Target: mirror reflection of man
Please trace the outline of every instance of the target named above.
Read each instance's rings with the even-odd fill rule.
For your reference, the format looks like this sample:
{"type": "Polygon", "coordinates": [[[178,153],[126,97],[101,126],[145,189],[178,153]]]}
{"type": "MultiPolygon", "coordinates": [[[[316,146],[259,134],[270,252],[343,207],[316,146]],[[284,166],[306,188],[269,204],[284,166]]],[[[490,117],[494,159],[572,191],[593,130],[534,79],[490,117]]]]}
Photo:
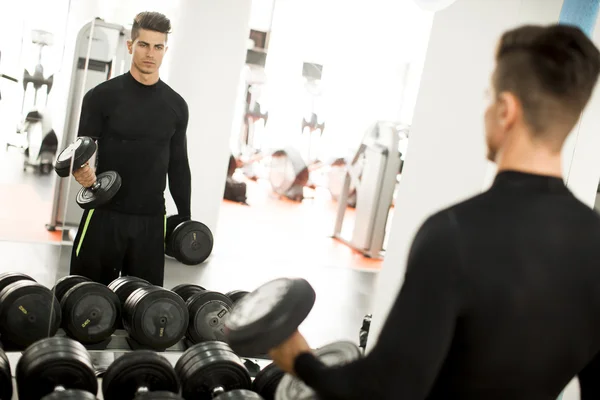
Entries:
{"type": "Polygon", "coordinates": [[[188,122],[188,106],[184,99],[159,78],[159,70],[166,52],[171,23],[164,15],[154,12],[142,12],[135,17],[128,46],[132,59],[130,71],[100,84],[88,92],[83,99],[78,135],[92,137],[98,141],[97,169],[87,166],[72,174],[81,185],[88,187],[96,181],[96,173],[112,170],[120,174],[123,184],[115,197],[106,205],[84,212],[74,244],[71,260],[70,274],[83,275],[106,285],[121,275],[136,276],[147,280],[152,284],[162,286],[164,281],[165,189],[168,175],[169,187],[180,217],[190,220],[191,176],[188,160],[186,131],[188,122]]]}

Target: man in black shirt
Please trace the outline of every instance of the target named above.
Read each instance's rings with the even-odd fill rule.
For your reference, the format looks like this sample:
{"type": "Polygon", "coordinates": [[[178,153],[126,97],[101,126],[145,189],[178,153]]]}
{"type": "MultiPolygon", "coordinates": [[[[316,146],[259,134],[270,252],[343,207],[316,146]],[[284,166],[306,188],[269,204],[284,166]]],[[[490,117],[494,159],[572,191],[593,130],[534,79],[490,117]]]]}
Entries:
{"type": "Polygon", "coordinates": [[[582,399],[600,399],[600,217],[589,207],[577,200],[564,184],[561,173],[561,148],[589,99],[600,72],[600,53],[579,28],[556,25],[547,27],[525,26],[505,33],[500,40],[485,121],[489,158],[497,163],[498,173],[493,185],[488,191],[435,214],[426,220],[416,235],[408,259],[405,281],[384,325],[377,343],[365,358],[344,366],[327,367],[312,355],[304,338],[298,333],[270,352],[275,362],[286,371],[296,374],[324,399],[473,400],[555,400],[572,378],[579,377],[582,399]]]}
{"type": "MultiPolygon", "coordinates": [[[[159,78],[159,70],[167,48],[167,37],[171,27],[170,21],[162,14],[144,11],[135,17],[128,48],[133,57],[130,72],[102,83],[89,91],[83,99],[79,130],[79,136],[91,136],[98,141],[97,172],[117,171],[122,179],[122,186],[114,198],[106,205],[84,213],[73,247],[70,273],[85,276],[106,285],[121,274],[140,277],[162,287],[164,277],[165,191],[167,175],[169,179],[169,188],[181,217],[188,220],[191,215],[191,175],[187,156],[186,133],[188,121],[188,108],[185,100],[159,78]]],[[[79,183],[87,187],[96,181],[95,172],[89,165],[73,174],[79,183]]]]}

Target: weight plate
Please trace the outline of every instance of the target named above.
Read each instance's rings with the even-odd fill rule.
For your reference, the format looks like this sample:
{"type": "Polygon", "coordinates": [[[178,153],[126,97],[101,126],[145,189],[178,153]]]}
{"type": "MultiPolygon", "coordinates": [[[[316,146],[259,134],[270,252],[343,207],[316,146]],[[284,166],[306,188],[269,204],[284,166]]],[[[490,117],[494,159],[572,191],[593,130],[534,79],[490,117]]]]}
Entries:
{"type": "Polygon", "coordinates": [[[97,400],[96,396],[91,393],[85,391],[77,390],[62,390],[60,391],[56,391],[42,398],[41,400],[97,400]]]}
{"type": "Polygon", "coordinates": [[[92,344],[99,343],[111,337],[112,333],[115,331],[120,320],[120,304],[118,296],[112,291],[104,285],[93,282],[82,282],[73,287],[65,293],[61,302],[63,321],[62,325],[67,335],[84,344],[92,344]]]}
{"type": "Polygon", "coordinates": [[[27,275],[21,273],[15,272],[7,272],[5,273],[1,273],[0,276],[0,292],[6,287],[12,283],[22,280],[36,281],[33,278],[27,275]]]}
{"type": "Polygon", "coordinates": [[[134,400],[185,400],[177,394],[171,392],[163,391],[157,392],[142,392],[137,394],[134,400]]]}
{"type": "Polygon", "coordinates": [[[207,291],[195,293],[187,301],[190,319],[187,331],[187,338],[193,343],[199,343],[205,341],[212,340],[225,341],[225,334],[224,321],[230,313],[233,307],[231,299],[225,295],[217,292],[207,291]]]}
{"type": "Polygon", "coordinates": [[[170,362],[164,357],[150,350],[139,350],[133,352],[125,353],[114,361],[108,368],[104,376],[102,383],[102,391],[104,399],[119,400],[130,400],[134,398],[139,389],[150,391],[165,391],[178,393],[180,386],[178,378],[170,362]]]}
{"type": "Polygon", "coordinates": [[[236,305],[225,323],[227,341],[236,353],[247,356],[264,354],[291,336],[308,315],[314,304],[315,298],[315,291],[305,279],[280,278],[269,282],[243,297],[236,305]]]}
{"type": "MultiPolygon", "coordinates": [[[[344,341],[340,341],[325,346],[316,350],[315,354],[326,366],[340,366],[359,359],[362,355],[361,351],[358,346],[353,343],[344,341]]],[[[306,385],[299,379],[288,374],[285,374],[277,388],[275,396],[275,400],[312,400],[317,399],[316,395],[313,390],[306,385]]]]}
{"type": "Polygon", "coordinates": [[[13,344],[19,347],[24,348],[43,338],[55,335],[61,325],[61,312],[60,305],[52,292],[47,288],[33,281],[23,280],[12,283],[0,292],[0,333],[2,340],[13,344]]]}
{"type": "Polygon", "coordinates": [[[130,336],[140,344],[158,350],[163,350],[176,344],[184,337],[189,321],[189,315],[188,308],[179,295],[171,291],[155,286],[138,288],[128,298],[123,308],[123,324],[130,336]]]}
{"type": "Polygon", "coordinates": [[[248,390],[241,389],[239,390],[235,390],[223,393],[214,398],[216,400],[265,400],[260,395],[252,391],[248,390]]]}
{"type": "Polygon", "coordinates": [[[111,282],[107,287],[116,293],[120,301],[120,304],[123,306],[130,294],[137,289],[143,287],[152,286],[149,282],[143,279],[136,277],[128,276],[118,278],[111,282]]]}
{"type": "Polygon", "coordinates": [[[12,380],[12,376],[10,364],[8,358],[5,353],[1,348],[0,351],[0,399],[4,400],[4,399],[8,400],[12,399],[13,391],[12,380]]]}
{"type": "Polygon", "coordinates": [[[212,398],[217,394],[223,391],[229,391],[237,389],[251,389],[251,376],[241,360],[225,342],[209,341],[194,345],[185,351],[175,365],[175,370],[181,380],[182,386],[182,398],[189,399],[207,400],[212,398]]]}
{"type": "Polygon", "coordinates": [[[226,294],[232,301],[234,305],[242,298],[246,295],[250,293],[249,292],[241,290],[235,290],[227,293],[226,294]]]}
{"type": "Polygon", "coordinates": [[[196,221],[187,221],[178,225],[174,230],[170,237],[170,244],[172,251],[172,256],[185,265],[197,265],[205,261],[211,254],[213,247],[213,235],[209,228],[205,225],[196,221]]]}
{"type": "Polygon", "coordinates": [[[172,245],[171,236],[176,227],[180,224],[191,219],[191,218],[178,215],[168,215],[166,222],[165,239],[165,254],[170,257],[174,257],[173,252],[172,245]]]}
{"type": "Polygon", "coordinates": [[[120,175],[113,171],[108,171],[97,175],[96,180],[100,183],[100,187],[95,192],[88,188],[81,188],[77,194],[76,201],[79,206],[84,209],[94,209],[109,202],[116,194],[120,188],[122,183],[120,175]]]}
{"type": "Polygon", "coordinates": [[[79,137],[60,153],[56,159],[55,168],[56,173],[61,177],[67,177],[70,175],[71,167],[71,161],[74,157],[73,164],[73,171],[77,170],[89,160],[93,155],[96,152],[97,146],[94,140],[89,137],[79,137]]]}
{"type": "Polygon", "coordinates": [[[62,278],[58,280],[52,290],[60,303],[65,293],[70,289],[79,283],[84,282],[91,282],[92,280],[86,277],[77,275],[70,275],[62,278]]]}
{"type": "Polygon", "coordinates": [[[198,285],[192,284],[181,284],[176,286],[171,290],[177,294],[186,302],[193,294],[206,290],[206,289],[198,285]]]}
{"type": "Polygon", "coordinates": [[[285,374],[276,364],[272,363],[261,370],[256,376],[251,387],[255,392],[260,394],[265,400],[274,400],[277,387],[285,374]]]}
{"type": "Polygon", "coordinates": [[[23,353],[16,367],[16,377],[19,400],[40,399],[54,391],[57,386],[61,386],[65,389],[76,389],[96,394],[98,390],[98,381],[95,375],[91,356],[81,344],[71,339],[63,337],[53,337],[43,339],[28,347],[23,353]]]}

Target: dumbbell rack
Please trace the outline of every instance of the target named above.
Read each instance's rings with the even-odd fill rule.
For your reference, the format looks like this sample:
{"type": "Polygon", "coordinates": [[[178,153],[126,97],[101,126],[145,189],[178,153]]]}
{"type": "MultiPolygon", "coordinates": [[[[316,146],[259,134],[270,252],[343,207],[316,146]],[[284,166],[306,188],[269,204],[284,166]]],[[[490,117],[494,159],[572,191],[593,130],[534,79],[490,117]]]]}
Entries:
{"type": "MultiPolygon", "coordinates": [[[[134,351],[132,344],[127,332],[122,329],[117,329],[113,334],[103,350],[97,348],[105,346],[86,346],[91,356],[99,378],[99,388],[102,388],[102,374],[117,358],[128,352],[134,351]]],[[[164,351],[157,351],[157,353],[163,356],[174,366],[188,346],[185,337],[182,341],[164,351]]],[[[17,386],[14,374],[18,363],[22,355],[22,351],[13,351],[7,348],[5,350],[10,364],[13,377],[13,387],[14,389],[13,400],[18,400],[16,388],[17,386]]],[[[272,361],[262,357],[249,357],[239,356],[244,362],[249,361],[255,363],[262,369],[272,361]]],[[[55,336],[67,336],[61,328],[55,336]]],[[[97,399],[104,400],[100,389],[97,394],[97,399]]],[[[256,374],[250,371],[253,380],[256,374]]]]}

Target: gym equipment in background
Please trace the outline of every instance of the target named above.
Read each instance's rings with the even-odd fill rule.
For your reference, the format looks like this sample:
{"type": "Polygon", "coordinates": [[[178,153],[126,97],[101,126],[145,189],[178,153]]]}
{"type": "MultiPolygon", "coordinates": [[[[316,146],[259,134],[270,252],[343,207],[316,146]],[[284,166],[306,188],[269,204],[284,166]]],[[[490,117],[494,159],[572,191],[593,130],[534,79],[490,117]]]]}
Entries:
{"type": "MultiPolygon", "coordinates": [[[[80,114],[83,97],[88,91],[101,83],[127,71],[131,63],[131,56],[128,52],[126,43],[130,34],[129,30],[120,25],[108,23],[97,18],[82,27],[77,36],[74,55],[64,128],[61,138],[61,148],[65,148],[77,138],[80,114]]],[[[46,227],[51,231],[58,229],[72,230],[78,227],[84,210],[77,205],[77,193],[69,191],[71,186],[80,187],[73,177],[66,179],[58,179],[55,185],[53,203],[50,220],[46,227]]],[[[90,159],[90,165],[95,165],[95,156],[90,159]]]]}
{"type": "Polygon", "coordinates": [[[42,30],[32,30],[31,35],[31,40],[38,48],[38,60],[32,75],[25,68],[22,80],[24,90],[21,113],[25,116],[17,129],[17,136],[18,142],[7,141],[6,150],[12,147],[20,149],[24,155],[23,171],[30,167],[37,169],[41,174],[47,174],[51,172],[58,145],[58,139],[52,127],[52,121],[46,108],[49,95],[53,86],[53,75],[45,76],[42,61],[44,48],[53,45],[53,34],[42,30]],[[30,83],[34,91],[32,107],[25,115],[25,103],[30,83]],[[44,104],[38,104],[38,93],[44,86],[46,94],[44,104]]]}
{"type": "Polygon", "coordinates": [[[304,187],[307,183],[309,178],[309,170],[299,151],[292,147],[288,147],[273,152],[271,156],[268,179],[274,192],[279,195],[294,201],[302,201],[304,198],[304,187]]]}
{"type": "Polygon", "coordinates": [[[246,201],[247,199],[246,193],[247,191],[247,186],[245,182],[240,182],[234,179],[233,176],[237,168],[237,161],[231,153],[228,164],[228,169],[224,193],[224,199],[236,202],[247,205],[246,201]]]}
{"type": "Polygon", "coordinates": [[[406,128],[396,123],[379,121],[368,129],[352,161],[347,167],[343,186],[338,201],[338,211],[335,224],[333,237],[352,248],[371,258],[382,258],[384,249],[383,249],[389,212],[393,201],[398,175],[402,166],[402,155],[399,150],[400,135],[406,135],[406,128]],[[351,239],[347,240],[341,236],[343,223],[351,192],[351,186],[356,187],[356,207],[355,220],[351,239]]]}
{"type": "MultiPolygon", "coordinates": [[[[116,195],[120,188],[122,183],[120,175],[113,171],[107,171],[96,175],[96,182],[89,187],[82,187],[76,197],[76,201],[79,206],[84,209],[94,209],[109,202],[116,195]]],[[[65,178],[71,176],[71,171],[75,172],[83,167],[97,151],[97,143],[90,137],[78,137],[75,141],[60,153],[55,166],[55,170],[58,176],[65,178]]]]}
{"type": "Polygon", "coordinates": [[[325,124],[319,116],[319,102],[322,95],[322,88],[321,81],[323,70],[323,65],[309,62],[303,62],[302,76],[305,80],[304,87],[307,97],[305,109],[306,116],[302,120],[301,131],[303,142],[303,157],[307,165],[317,163],[319,159],[319,143],[324,131],[325,124]]]}
{"type": "Polygon", "coordinates": [[[181,217],[177,215],[172,215],[167,218],[165,239],[165,254],[186,265],[198,265],[202,263],[209,257],[212,252],[214,241],[211,230],[204,224],[200,222],[181,217]]]}

